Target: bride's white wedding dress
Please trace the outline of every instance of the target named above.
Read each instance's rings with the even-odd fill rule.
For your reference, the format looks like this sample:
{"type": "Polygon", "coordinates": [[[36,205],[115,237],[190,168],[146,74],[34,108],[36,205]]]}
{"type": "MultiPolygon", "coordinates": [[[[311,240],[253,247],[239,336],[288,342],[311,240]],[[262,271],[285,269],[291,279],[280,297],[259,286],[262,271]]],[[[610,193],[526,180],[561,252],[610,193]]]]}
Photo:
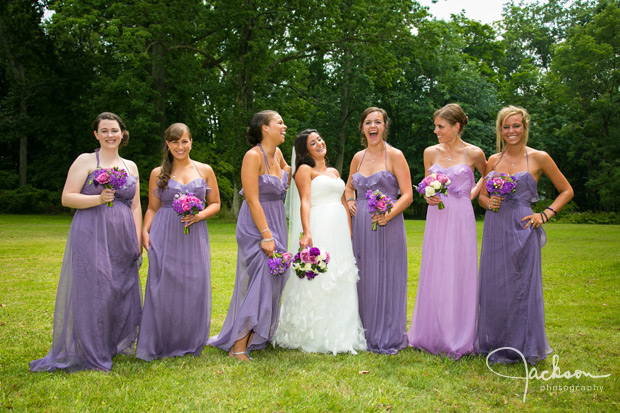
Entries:
{"type": "MultiPolygon", "coordinates": [[[[313,246],[325,249],[330,255],[327,272],[319,274],[314,280],[300,279],[292,272],[283,292],[283,301],[278,328],[275,335],[274,344],[285,348],[300,349],[309,352],[331,353],[350,352],[356,355],[356,350],[366,350],[367,346],[358,310],[357,283],[359,277],[353,253],[347,213],[341,201],[346,184],[339,178],[333,178],[326,175],[321,175],[314,178],[311,183],[311,201],[310,224],[313,246]]],[[[289,242],[289,251],[295,253],[298,248],[299,231],[289,242]]],[[[300,223],[290,222],[293,228],[300,227],[300,223]]]]}

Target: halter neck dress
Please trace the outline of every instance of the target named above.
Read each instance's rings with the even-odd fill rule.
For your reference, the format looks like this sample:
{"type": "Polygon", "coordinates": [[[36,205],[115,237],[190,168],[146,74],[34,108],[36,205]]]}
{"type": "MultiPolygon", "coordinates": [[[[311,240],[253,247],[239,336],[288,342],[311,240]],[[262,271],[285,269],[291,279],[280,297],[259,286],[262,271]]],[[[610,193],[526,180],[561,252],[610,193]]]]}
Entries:
{"type": "MultiPolygon", "coordinates": [[[[236,279],[228,314],[219,334],[209,339],[208,344],[226,351],[230,350],[235,342],[253,331],[254,333],[251,343],[247,350],[256,350],[265,348],[273,338],[278,324],[282,291],[288,277],[288,272],[278,276],[269,274],[268,256],[262,251],[259,242],[263,237],[253,221],[248,205],[244,199],[239,213],[236,230],[236,236],[238,247],[236,279]]],[[[258,145],[263,155],[266,172],[258,177],[259,191],[259,200],[264,212],[267,223],[275,241],[277,252],[285,252],[288,241],[286,215],[283,202],[288,186],[288,174],[283,170],[281,177],[269,174],[269,164],[264,150],[258,145]]],[[[243,189],[239,192],[243,196],[243,189]]]]}
{"type": "MultiPolygon", "coordinates": [[[[546,337],[545,328],[541,263],[541,249],[547,241],[543,227],[522,229],[526,223],[520,220],[524,217],[532,214],[531,203],[538,201],[537,183],[529,171],[529,161],[526,149],[527,170],[514,174],[517,182],[515,192],[505,196],[498,213],[487,210],[485,217],[480,260],[480,280],[479,303],[475,349],[477,353],[488,354],[501,347],[511,347],[521,352],[529,363],[534,363],[545,358],[552,351],[546,337]]],[[[521,356],[514,350],[502,350],[491,355],[488,360],[495,363],[522,362],[521,356]]],[[[491,172],[487,175],[486,180],[490,178],[503,153],[491,172]]]]}
{"type": "MultiPolygon", "coordinates": [[[[368,211],[366,196],[367,190],[379,190],[395,202],[399,196],[399,185],[396,176],[387,169],[387,150],[384,158],[385,168],[369,176],[363,175],[357,170],[352,177],[352,183],[357,195],[357,214],[352,218],[354,255],[360,272],[360,280],[358,284],[359,311],[364,329],[369,351],[386,354],[394,354],[407,346],[406,326],[407,306],[407,252],[404,219],[402,213],[394,217],[384,226],[378,226],[376,231],[372,231],[372,216],[368,211]]],[[[365,151],[359,166],[364,162],[365,151]]]]}
{"type": "Polygon", "coordinates": [[[452,183],[447,187],[448,195],[439,194],[446,208],[441,210],[436,206],[428,206],[421,263],[416,300],[408,336],[410,345],[434,354],[442,354],[456,359],[473,351],[477,301],[477,246],[476,223],[470,196],[471,190],[475,184],[474,174],[467,162],[467,155],[464,146],[465,163],[446,168],[436,163],[438,150],[429,172],[447,175],[452,183]]]}
{"type": "MultiPolygon", "coordinates": [[[[131,208],[136,188],[137,177],[128,175],[125,186],[116,190],[113,206],[109,208],[106,204],[84,209],[77,209],[71,224],[64,255],[55,304],[52,347],[46,357],[30,362],[31,371],[51,371],[62,369],[67,371],[88,370],[100,370],[109,371],[112,367],[112,357],[118,353],[132,354],[141,316],[141,289],[137,263],[140,253],[134,220],[131,208]]],[[[95,170],[87,176],[80,193],[88,195],[96,195],[102,192],[104,186],[89,183],[94,177],[95,170]]],[[[96,149],[97,169],[99,166],[99,153],[96,149]]]]}
{"type": "Polygon", "coordinates": [[[189,354],[198,356],[206,344],[209,336],[211,313],[210,246],[207,221],[203,220],[191,225],[189,234],[184,234],[184,226],[179,215],[171,208],[176,193],[194,193],[206,205],[206,198],[211,189],[196,167],[199,176],[185,185],[171,178],[164,189],[156,188],[153,193],[163,202],[153,219],[150,231],[149,266],[144,308],[135,357],[149,361],[154,359],[189,354]]]}

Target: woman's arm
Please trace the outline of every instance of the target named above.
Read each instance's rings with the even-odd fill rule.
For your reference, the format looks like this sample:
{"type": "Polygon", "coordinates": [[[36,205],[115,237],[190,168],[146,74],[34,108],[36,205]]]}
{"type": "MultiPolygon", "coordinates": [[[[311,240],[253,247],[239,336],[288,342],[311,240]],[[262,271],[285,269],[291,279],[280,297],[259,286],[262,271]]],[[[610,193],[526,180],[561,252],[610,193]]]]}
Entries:
{"type": "Polygon", "coordinates": [[[156,213],[160,208],[162,204],[160,199],[155,195],[155,191],[157,188],[157,184],[158,178],[161,172],[161,168],[157,167],[151,171],[149,180],[148,207],[144,217],[144,223],[142,229],[142,241],[143,245],[148,251],[150,247],[150,229],[156,213]]]}
{"type": "Polygon", "coordinates": [[[350,165],[349,174],[345,188],[345,192],[344,193],[346,205],[350,216],[355,216],[357,211],[357,206],[355,198],[355,190],[352,183],[352,177],[355,172],[358,168],[360,160],[361,152],[357,152],[353,158],[350,165]]]}
{"type": "MultiPolygon", "coordinates": [[[[254,223],[261,234],[263,240],[269,239],[273,239],[273,235],[269,227],[261,204],[259,198],[259,176],[261,168],[262,156],[252,149],[245,154],[242,164],[241,171],[241,179],[245,197],[246,204],[247,204],[254,223]]],[[[260,246],[266,255],[271,257],[275,251],[275,240],[260,242],[260,246]]]]}
{"type": "Polygon", "coordinates": [[[494,195],[490,196],[486,188],[486,184],[484,182],[484,178],[487,174],[491,172],[492,166],[496,164],[500,155],[501,154],[495,154],[489,157],[486,168],[483,174],[483,184],[481,185],[480,192],[478,198],[478,202],[480,206],[487,210],[494,209],[499,209],[504,198],[494,195]]]}
{"type": "Polygon", "coordinates": [[[469,158],[473,159],[473,166],[478,170],[481,175],[481,177],[470,193],[470,200],[472,201],[478,197],[485,183],[484,179],[485,175],[487,162],[484,153],[480,148],[473,146],[473,150],[469,150],[470,154],[469,158]]]}
{"type": "MultiPolygon", "coordinates": [[[[435,145],[426,148],[423,155],[424,159],[424,163],[425,177],[431,174],[430,169],[433,163],[436,156],[437,148],[435,145]]],[[[434,206],[438,205],[441,201],[440,197],[437,194],[431,197],[423,196],[428,205],[434,206]]]]}
{"type": "Polygon", "coordinates": [[[547,218],[551,218],[550,214],[555,215],[573,198],[574,194],[572,187],[565,177],[561,172],[551,157],[545,151],[534,151],[532,155],[539,167],[539,171],[535,174],[539,177],[543,173],[549,177],[559,194],[546,211],[545,209],[545,214],[539,213],[534,213],[523,218],[522,221],[528,220],[524,227],[525,228],[531,225],[537,227],[547,222],[547,218]]]}
{"type": "Polygon", "coordinates": [[[136,177],[136,186],[134,196],[132,201],[132,205],[131,210],[134,220],[139,251],[138,252],[140,255],[142,252],[142,230],[141,232],[142,224],[142,211],[140,198],[139,173],[138,169],[135,163],[127,160],[128,168],[131,175],[136,177]]]}
{"type": "Polygon", "coordinates": [[[104,189],[101,194],[95,195],[90,195],[82,194],[81,191],[88,176],[96,167],[95,155],[91,154],[81,154],[73,163],[69,169],[66,181],[63,189],[61,201],[63,206],[76,209],[84,209],[94,207],[114,200],[114,190],[110,189],[104,189]]]}
{"type": "Polygon", "coordinates": [[[312,169],[309,165],[301,165],[297,171],[295,177],[295,182],[297,186],[300,198],[300,212],[303,234],[299,242],[301,248],[304,248],[308,246],[313,247],[310,226],[311,191],[312,169]]]}

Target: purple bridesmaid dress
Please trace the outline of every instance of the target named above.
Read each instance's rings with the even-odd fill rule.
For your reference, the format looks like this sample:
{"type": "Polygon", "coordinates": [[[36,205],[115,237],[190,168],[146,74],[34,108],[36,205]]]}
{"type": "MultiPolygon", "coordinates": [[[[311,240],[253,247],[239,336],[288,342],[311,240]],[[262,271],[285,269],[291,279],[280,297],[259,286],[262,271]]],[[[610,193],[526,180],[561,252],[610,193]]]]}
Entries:
{"type": "MultiPolygon", "coordinates": [[[[268,257],[262,250],[259,243],[262,237],[252,218],[248,204],[244,201],[239,213],[236,230],[238,249],[235,285],[227,317],[219,334],[209,339],[208,344],[226,351],[230,350],[235,342],[253,331],[254,335],[247,351],[264,349],[272,339],[278,324],[282,291],[288,278],[288,272],[278,276],[269,274],[268,257]]],[[[286,252],[288,237],[286,215],[283,202],[288,184],[288,174],[283,171],[281,178],[267,174],[259,175],[259,198],[269,228],[275,240],[277,252],[286,252]]],[[[265,166],[269,164],[265,157],[265,166]]]]}
{"type": "MultiPolygon", "coordinates": [[[[480,281],[479,304],[475,349],[477,353],[488,354],[501,347],[510,347],[522,353],[528,362],[534,364],[552,351],[546,337],[545,328],[541,264],[541,249],[547,241],[543,227],[522,229],[525,223],[520,220],[524,217],[532,214],[531,203],[538,201],[536,181],[529,172],[529,162],[528,170],[516,173],[517,186],[514,193],[506,195],[498,212],[487,211],[485,217],[480,260],[480,281]]],[[[514,350],[504,350],[493,353],[488,360],[495,363],[522,362],[521,356],[514,350]]]]}
{"type": "Polygon", "coordinates": [[[177,356],[182,356],[186,354],[199,355],[206,344],[209,336],[211,309],[210,255],[210,247],[207,222],[203,220],[191,225],[189,234],[184,234],[184,226],[179,215],[172,208],[172,203],[177,192],[191,192],[204,202],[210,190],[202,177],[197,178],[185,185],[171,179],[163,190],[156,189],[155,193],[162,200],[162,205],[154,217],[150,231],[149,268],[144,306],[136,352],[136,357],[149,361],[158,358],[177,356]]]}
{"type": "MultiPolygon", "coordinates": [[[[141,289],[138,271],[139,246],[131,206],[136,188],[136,177],[128,176],[125,187],[116,190],[113,208],[104,204],[90,208],[76,210],[69,233],[62,265],[55,307],[52,347],[46,357],[30,362],[31,371],[51,371],[62,369],[67,371],[88,370],[110,370],[112,366],[112,357],[118,353],[132,354],[141,314],[141,289]]],[[[81,194],[92,195],[102,193],[103,186],[89,184],[94,172],[86,178],[81,194]]],[[[97,149],[97,167],[99,158],[97,149]]]]}
{"type": "Polygon", "coordinates": [[[384,226],[378,226],[376,231],[372,231],[372,217],[367,208],[368,202],[365,197],[367,190],[379,190],[396,202],[399,192],[399,186],[396,177],[385,168],[367,177],[357,172],[352,177],[352,182],[357,194],[357,215],[352,219],[353,235],[353,248],[360,275],[358,285],[359,311],[366,338],[369,351],[386,354],[394,354],[407,346],[406,325],[407,301],[407,256],[406,237],[403,214],[400,214],[392,219],[384,226]]]}
{"type": "Polygon", "coordinates": [[[455,165],[447,169],[434,163],[429,170],[432,173],[442,173],[450,178],[451,183],[448,187],[448,196],[440,196],[446,208],[441,210],[436,206],[428,206],[421,265],[415,305],[408,337],[411,346],[436,354],[442,354],[457,359],[473,351],[477,301],[477,242],[475,217],[469,196],[475,181],[472,170],[467,164],[455,165]]]}

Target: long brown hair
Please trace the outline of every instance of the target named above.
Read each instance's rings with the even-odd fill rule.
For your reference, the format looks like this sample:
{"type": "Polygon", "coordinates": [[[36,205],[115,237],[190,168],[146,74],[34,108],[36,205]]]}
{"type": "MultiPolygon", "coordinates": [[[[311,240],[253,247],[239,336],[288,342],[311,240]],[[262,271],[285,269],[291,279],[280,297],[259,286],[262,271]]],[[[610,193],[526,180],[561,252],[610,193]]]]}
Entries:
{"type": "MultiPolygon", "coordinates": [[[[161,167],[161,172],[158,178],[159,180],[157,185],[161,190],[167,187],[171,174],[173,163],[173,157],[166,143],[164,143],[163,156],[161,167]]],[[[189,135],[190,140],[192,140],[191,132],[188,126],[182,123],[174,123],[166,129],[164,136],[166,142],[174,142],[179,140],[186,131],[189,135]]]]}

